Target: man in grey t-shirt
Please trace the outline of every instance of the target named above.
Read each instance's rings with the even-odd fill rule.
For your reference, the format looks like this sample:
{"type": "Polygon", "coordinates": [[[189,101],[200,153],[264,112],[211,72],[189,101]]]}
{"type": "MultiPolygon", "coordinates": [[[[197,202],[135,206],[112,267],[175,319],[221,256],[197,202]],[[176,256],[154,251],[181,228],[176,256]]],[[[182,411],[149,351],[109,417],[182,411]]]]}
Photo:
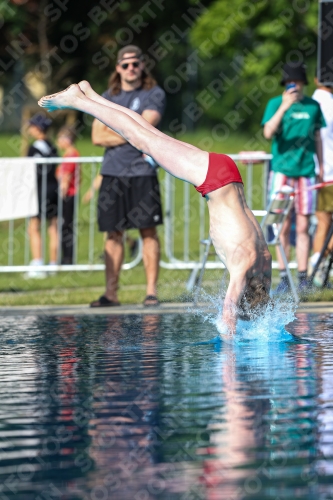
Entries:
{"type": "MultiPolygon", "coordinates": [[[[92,143],[106,148],[101,171],[102,179],[98,202],[98,217],[99,231],[108,233],[105,245],[106,287],[104,295],[91,303],[91,307],[102,307],[119,305],[117,294],[119,276],[124,254],[123,241],[123,231],[132,228],[139,229],[143,242],[143,259],[147,282],[146,298],[143,305],[154,306],[159,304],[157,297],[157,281],[159,268],[160,246],[156,226],[163,223],[159,186],[155,166],[127,141],[95,118],[92,129],[92,143]]],[[[142,59],[142,50],[137,46],[129,45],[119,51],[116,68],[109,80],[109,89],[103,93],[103,97],[138,113],[153,126],[157,126],[161,119],[165,106],[165,94],[145,68],[142,59]]]]}

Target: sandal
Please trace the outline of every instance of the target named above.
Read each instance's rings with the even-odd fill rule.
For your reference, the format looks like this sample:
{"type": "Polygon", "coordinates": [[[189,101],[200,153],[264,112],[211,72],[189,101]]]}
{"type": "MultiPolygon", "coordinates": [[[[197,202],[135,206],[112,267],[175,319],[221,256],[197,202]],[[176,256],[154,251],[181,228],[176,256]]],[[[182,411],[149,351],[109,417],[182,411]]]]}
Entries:
{"type": "Polygon", "coordinates": [[[153,295],[147,295],[144,300],[143,305],[146,307],[156,307],[160,305],[160,303],[157,297],[153,295]]]}
{"type": "Polygon", "coordinates": [[[103,295],[98,299],[90,303],[90,307],[94,308],[95,307],[113,307],[122,305],[120,303],[116,301],[112,301],[108,299],[103,295]]]}

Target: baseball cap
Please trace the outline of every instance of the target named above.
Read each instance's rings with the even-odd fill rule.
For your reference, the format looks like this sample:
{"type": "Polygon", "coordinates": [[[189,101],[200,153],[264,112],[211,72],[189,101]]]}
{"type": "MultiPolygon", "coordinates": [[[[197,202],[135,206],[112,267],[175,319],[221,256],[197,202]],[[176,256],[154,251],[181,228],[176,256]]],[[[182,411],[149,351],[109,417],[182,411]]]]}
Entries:
{"type": "Polygon", "coordinates": [[[49,128],[52,123],[52,120],[41,114],[36,114],[29,120],[29,124],[37,127],[43,131],[44,132],[49,128]]]}
{"type": "Polygon", "coordinates": [[[282,78],[280,82],[281,85],[284,86],[286,82],[286,81],[290,81],[294,80],[303,81],[305,85],[309,83],[307,79],[305,65],[302,63],[298,62],[296,63],[288,63],[284,64],[282,72],[282,78]]]}
{"type": "MultiPolygon", "coordinates": [[[[133,45],[128,45],[119,50],[117,58],[118,63],[119,62],[124,59],[124,55],[129,53],[133,54],[133,53],[139,58],[141,58],[142,54],[142,50],[137,46],[133,45]]],[[[131,58],[133,57],[132,55],[131,58]]]]}

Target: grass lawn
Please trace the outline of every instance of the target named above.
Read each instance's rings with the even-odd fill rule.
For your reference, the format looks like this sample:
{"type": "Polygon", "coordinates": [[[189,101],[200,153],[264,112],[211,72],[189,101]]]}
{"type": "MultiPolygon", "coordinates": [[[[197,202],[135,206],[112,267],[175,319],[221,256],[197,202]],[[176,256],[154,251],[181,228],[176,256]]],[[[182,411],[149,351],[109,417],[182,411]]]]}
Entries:
{"type": "MultiPolygon", "coordinates": [[[[48,305],[85,304],[98,297],[104,292],[104,272],[60,272],[56,275],[41,279],[25,279],[22,273],[0,273],[0,306],[19,305],[48,305]]],[[[161,269],[159,283],[159,296],[162,301],[187,301],[191,298],[186,289],[186,284],[190,271],[173,271],[161,269]]],[[[122,303],[141,303],[145,296],[145,278],[143,266],[141,264],[133,269],[121,272],[119,298],[122,303]]],[[[176,180],[174,186],[175,207],[174,212],[174,243],[172,251],[176,258],[182,259],[184,255],[184,183],[176,180]]],[[[198,221],[199,213],[199,196],[191,186],[188,193],[190,219],[188,259],[198,261],[200,232],[198,221]]],[[[78,263],[88,263],[89,214],[90,205],[83,205],[80,200],[78,263]]],[[[25,221],[19,220],[14,222],[14,247],[13,264],[24,265],[25,240],[25,221]]],[[[211,149],[218,152],[229,153],[237,153],[242,150],[250,137],[236,135],[229,137],[227,141],[219,142],[215,141],[211,149]]],[[[222,272],[213,270],[205,272],[204,288],[205,292],[214,295],[218,293],[222,272]]],[[[253,208],[263,208],[261,175],[262,167],[254,168],[253,208]]],[[[0,265],[7,265],[8,237],[8,222],[0,222],[0,265]]],[[[3,135],[0,138],[0,154],[4,157],[17,156],[10,144],[18,144],[19,136],[3,135]]],[[[77,146],[82,156],[102,156],[104,149],[93,146],[89,138],[78,140],[77,146]]],[[[180,139],[202,147],[203,141],[212,140],[210,131],[200,131],[189,135],[183,135],[180,139]]],[[[103,235],[95,228],[94,234],[95,244],[93,263],[102,263],[103,235]]],[[[91,172],[87,167],[82,169],[81,197],[91,184],[91,172]]],[[[333,300],[333,293],[329,291],[308,296],[308,300],[333,300]]],[[[166,261],[164,235],[164,228],[160,225],[159,230],[162,248],[162,259],[166,261]]],[[[163,187],[165,178],[164,171],[160,169],[159,177],[163,187]]],[[[205,231],[208,230],[208,218],[206,210],[205,219],[205,231]]],[[[137,231],[129,231],[130,235],[136,237],[137,231]]],[[[246,167],[241,168],[243,176],[246,167]]],[[[129,260],[128,250],[125,259],[129,260]]],[[[265,151],[270,151],[268,144],[265,151]]]]}

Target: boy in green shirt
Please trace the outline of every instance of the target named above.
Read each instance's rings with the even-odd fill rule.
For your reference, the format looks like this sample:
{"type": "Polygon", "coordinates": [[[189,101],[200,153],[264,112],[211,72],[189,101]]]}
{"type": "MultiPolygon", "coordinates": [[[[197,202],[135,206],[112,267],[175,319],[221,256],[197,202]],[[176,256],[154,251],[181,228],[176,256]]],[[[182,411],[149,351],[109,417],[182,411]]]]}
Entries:
{"type": "MultiPolygon", "coordinates": [[[[262,122],[265,139],[272,139],[272,171],[270,175],[269,188],[271,197],[284,185],[289,185],[299,192],[295,197],[296,227],[297,236],[296,247],[296,254],[298,267],[299,291],[304,291],[307,287],[307,269],[310,246],[310,240],[308,231],[310,215],[314,214],[316,207],[316,191],[308,189],[317,182],[321,182],[323,177],[323,159],[320,129],[325,126],[325,121],[318,103],[312,99],[303,95],[303,87],[308,83],[304,65],[299,63],[284,64],[281,85],[287,87],[283,94],[270,100],[267,105],[262,122]],[[314,157],[315,153],[318,157],[319,169],[319,175],[316,179],[314,157]]],[[[277,253],[281,280],[275,292],[282,293],[289,291],[289,284],[281,255],[277,247],[277,253]]],[[[291,220],[289,216],[282,230],[280,238],[286,254],[289,258],[291,220]]]]}

